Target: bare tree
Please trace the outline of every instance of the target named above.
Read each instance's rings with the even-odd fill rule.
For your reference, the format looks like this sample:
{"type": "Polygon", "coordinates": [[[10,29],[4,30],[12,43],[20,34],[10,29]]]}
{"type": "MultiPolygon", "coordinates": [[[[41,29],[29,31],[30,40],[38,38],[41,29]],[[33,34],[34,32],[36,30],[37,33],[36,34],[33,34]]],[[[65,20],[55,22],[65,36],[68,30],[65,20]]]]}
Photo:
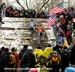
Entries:
{"type": "Polygon", "coordinates": [[[0,7],[2,3],[2,0],[0,0],[0,7]]]}
{"type": "Polygon", "coordinates": [[[26,0],[26,4],[28,10],[29,9],[27,0],[26,0]]]}
{"type": "Polygon", "coordinates": [[[23,9],[25,12],[25,9],[21,4],[19,1],[20,0],[16,0],[16,1],[23,9]]]}
{"type": "Polygon", "coordinates": [[[48,0],[46,2],[45,1],[41,7],[40,7],[39,11],[43,9],[42,8],[50,1],[48,0]]]}
{"type": "MultiPolygon", "coordinates": [[[[40,11],[41,11],[44,6],[50,1],[48,0],[44,2],[42,6],[37,10],[40,11]]],[[[21,4],[19,1],[20,0],[16,0],[16,1],[23,9],[24,11],[25,9],[21,4]]],[[[26,1],[26,5],[27,9],[29,9],[27,0],[26,1]]]]}
{"type": "MultiPolygon", "coordinates": [[[[25,9],[21,4],[19,1],[20,0],[16,0],[16,1],[23,9],[25,12],[25,9]]],[[[29,9],[28,5],[28,1],[26,0],[26,5],[27,9],[29,9]]]]}

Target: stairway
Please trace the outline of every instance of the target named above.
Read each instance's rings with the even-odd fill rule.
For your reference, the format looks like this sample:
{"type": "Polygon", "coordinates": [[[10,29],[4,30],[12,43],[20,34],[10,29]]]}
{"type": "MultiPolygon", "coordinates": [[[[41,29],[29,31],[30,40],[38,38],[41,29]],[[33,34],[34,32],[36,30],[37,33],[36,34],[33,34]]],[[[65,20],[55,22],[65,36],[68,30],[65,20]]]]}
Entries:
{"type": "MultiPolygon", "coordinates": [[[[15,37],[15,39],[17,42],[20,42],[19,46],[24,45],[24,44],[32,45],[33,46],[33,48],[36,48],[38,46],[38,37],[37,37],[37,33],[34,32],[34,35],[33,35],[33,40],[31,36],[31,31],[29,30],[29,23],[28,23],[30,21],[30,19],[27,19],[29,21],[23,22],[23,19],[20,19],[20,18],[18,19],[18,18],[15,19],[15,18],[11,18],[9,19],[9,18],[5,18],[3,21],[5,24],[2,24],[2,26],[0,27],[0,30],[1,32],[4,31],[4,34],[6,32],[9,33],[8,35],[10,36],[7,36],[7,38],[4,39],[10,39],[5,41],[11,41],[11,43],[14,42],[14,39],[13,39],[15,37]],[[10,33],[10,31],[13,31],[10,33]],[[11,39],[9,37],[11,37],[11,39]]],[[[48,45],[48,40],[50,40],[48,39],[48,35],[46,39],[45,36],[43,36],[41,41],[41,46],[43,50],[48,45]]],[[[45,20],[42,20],[42,19],[35,19],[35,21],[45,22],[45,20]]],[[[6,34],[5,35],[6,36],[6,34]]],[[[26,19],[25,20],[26,20],[26,19]]],[[[44,25],[45,26],[45,25],[44,25]]],[[[46,31],[45,31],[46,32],[46,31]]],[[[19,48],[19,47],[18,48],[19,48]]]]}

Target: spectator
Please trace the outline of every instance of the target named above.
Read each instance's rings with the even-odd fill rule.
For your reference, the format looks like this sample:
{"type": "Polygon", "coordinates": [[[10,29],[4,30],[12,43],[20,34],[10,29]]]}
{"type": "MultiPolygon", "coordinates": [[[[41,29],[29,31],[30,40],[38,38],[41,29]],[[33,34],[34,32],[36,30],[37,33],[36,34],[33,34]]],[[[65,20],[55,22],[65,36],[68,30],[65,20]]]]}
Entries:
{"type": "Polygon", "coordinates": [[[5,4],[4,2],[0,7],[0,23],[4,24],[4,22],[2,22],[2,11],[3,7],[5,4]]]}
{"type": "MultiPolygon", "coordinates": [[[[10,53],[14,55],[16,60],[15,67],[18,68],[19,68],[20,65],[19,60],[19,54],[17,53],[15,48],[12,48],[11,52],[12,50],[12,52],[10,53]]],[[[17,69],[16,70],[17,72],[17,69]]]]}
{"type": "Polygon", "coordinates": [[[1,50],[0,51],[0,72],[4,72],[4,63],[1,50]]]}
{"type": "Polygon", "coordinates": [[[53,68],[52,69],[48,71],[53,72],[59,72],[60,65],[61,59],[61,57],[59,53],[55,51],[53,51],[49,56],[47,60],[48,62],[49,63],[45,65],[49,68],[53,68]]]}
{"type": "Polygon", "coordinates": [[[38,34],[38,44],[41,45],[41,39],[43,36],[44,27],[40,24],[39,23],[36,27],[36,30],[38,34]]]}
{"type": "Polygon", "coordinates": [[[63,51],[59,54],[61,54],[61,66],[62,72],[64,72],[65,68],[69,66],[69,53],[66,46],[61,50],[63,51]]]}
{"type": "MultiPolygon", "coordinates": [[[[32,50],[32,46],[28,46],[27,51],[28,52],[24,53],[21,63],[23,64],[23,66],[22,64],[23,68],[34,68],[35,66],[35,57],[32,50]]],[[[26,70],[24,71],[26,72],[26,70]]]]}
{"type": "Polygon", "coordinates": [[[75,56],[74,58],[75,52],[75,43],[74,46],[73,45],[72,50],[70,54],[72,55],[70,57],[71,65],[75,65],[75,56]]]}
{"type": "Polygon", "coordinates": [[[31,22],[28,24],[31,26],[29,26],[31,33],[32,38],[33,40],[33,36],[35,29],[35,23],[32,19],[31,22]]]}
{"type": "Polygon", "coordinates": [[[22,50],[20,51],[19,56],[20,60],[21,60],[24,54],[27,50],[28,45],[24,45],[22,50]]]}
{"type": "Polygon", "coordinates": [[[7,69],[9,66],[10,57],[8,56],[10,56],[9,49],[10,48],[7,48],[5,49],[5,53],[6,61],[5,59],[6,64],[5,62],[7,69]]]}
{"type": "Polygon", "coordinates": [[[59,32],[57,39],[57,45],[61,45],[61,47],[64,43],[64,37],[62,33],[60,34],[59,32]]]}
{"type": "Polygon", "coordinates": [[[71,38],[72,40],[71,35],[71,31],[69,25],[67,25],[66,36],[69,46],[70,45],[72,41],[71,38]]]}

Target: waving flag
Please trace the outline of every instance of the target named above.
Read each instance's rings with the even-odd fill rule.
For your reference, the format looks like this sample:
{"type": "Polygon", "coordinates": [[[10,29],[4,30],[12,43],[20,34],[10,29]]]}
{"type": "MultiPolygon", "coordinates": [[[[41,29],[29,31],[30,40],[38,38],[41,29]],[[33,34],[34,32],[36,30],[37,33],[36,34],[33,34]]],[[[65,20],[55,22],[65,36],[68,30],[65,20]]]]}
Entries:
{"type": "Polygon", "coordinates": [[[49,28],[53,26],[57,20],[56,17],[56,13],[60,13],[64,11],[64,8],[56,6],[52,9],[51,9],[50,13],[50,17],[47,21],[47,25],[46,23],[47,28],[49,28]]]}
{"type": "Polygon", "coordinates": [[[47,25],[46,23],[47,28],[48,28],[52,27],[55,23],[57,21],[56,16],[52,17],[52,15],[47,21],[47,25]]]}
{"type": "Polygon", "coordinates": [[[58,13],[60,13],[64,11],[64,8],[60,7],[56,7],[58,6],[54,7],[55,8],[51,9],[50,14],[51,15],[58,13]]]}

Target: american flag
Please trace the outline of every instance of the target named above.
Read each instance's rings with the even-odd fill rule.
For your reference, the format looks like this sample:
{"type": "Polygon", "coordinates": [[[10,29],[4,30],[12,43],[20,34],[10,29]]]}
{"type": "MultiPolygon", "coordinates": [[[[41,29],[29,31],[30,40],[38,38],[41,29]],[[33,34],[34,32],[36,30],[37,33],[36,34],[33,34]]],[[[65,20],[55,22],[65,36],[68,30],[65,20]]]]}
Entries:
{"type": "Polygon", "coordinates": [[[51,8],[50,15],[52,15],[58,13],[62,13],[64,10],[64,8],[56,6],[52,9],[51,8]]]}
{"type": "Polygon", "coordinates": [[[56,16],[51,16],[47,21],[46,25],[48,29],[49,28],[52,27],[55,23],[57,21],[56,16]]]}
{"type": "Polygon", "coordinates": [[[49,19],[47,21],[47,25],[46,23],[47,28],[49,28],[53,26],[57,20],[56,17],[56,13],[60,13],[64,11],[64,8],[56,6],[52,9],[51,8],[50,15],[51,15],[49,19]]]}

